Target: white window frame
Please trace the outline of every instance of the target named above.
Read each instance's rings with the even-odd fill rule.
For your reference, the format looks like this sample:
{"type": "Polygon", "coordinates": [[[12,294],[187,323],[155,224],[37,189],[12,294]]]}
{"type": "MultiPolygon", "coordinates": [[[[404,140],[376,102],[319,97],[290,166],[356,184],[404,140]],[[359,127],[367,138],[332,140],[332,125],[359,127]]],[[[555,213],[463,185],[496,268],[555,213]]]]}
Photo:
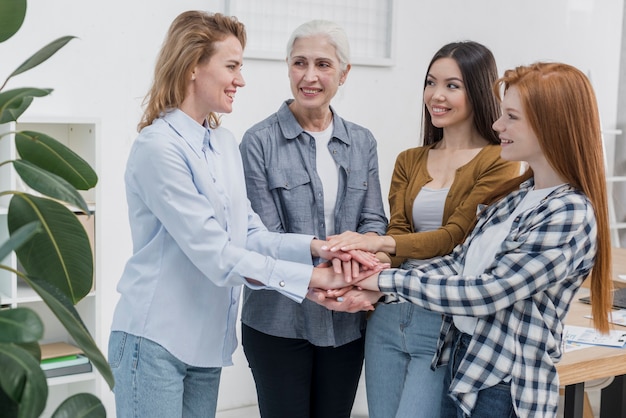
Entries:
{"type": "Polygon", "coordinates": [[[225,14],[236,16],[246,27],[248,42],[243,56],[247,59],[284,60],[287,41],[292,31],[300,24],[313,19],[325,19],[333,21],[343,27],[349,38],[351,50],[351,63],[355,65],[378,66],[390,66],[394,65],[393,38],[395,20],[396,0],[224,0],[225,14]],[[374,39],[374,43],[367,40],[374,39]]]}

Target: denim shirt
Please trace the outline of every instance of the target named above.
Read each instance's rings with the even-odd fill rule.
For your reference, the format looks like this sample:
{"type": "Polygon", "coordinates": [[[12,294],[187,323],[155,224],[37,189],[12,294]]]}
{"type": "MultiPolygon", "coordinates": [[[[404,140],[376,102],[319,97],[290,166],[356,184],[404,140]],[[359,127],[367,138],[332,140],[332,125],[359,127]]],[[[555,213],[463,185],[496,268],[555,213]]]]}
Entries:
{"type": "MultiPolygon", "coordinates": [[[[247,191],[252,207],[270,231],[309,234],[325,239],[324,208],[322,183],[315,169],[316,142],[298,123],[289,108],[290,100],[283,103],[278,112],[250,128],[244,135],[240,145],[246,178],[247,191]]],[[[336,233],[347,231],[385,233],[387,224],[380,189],[376,140],[369,130],[344,120],[333,111],[334,128],[328,147],[339,168],[338,193],[334,213],[336,233]]],[[[339,346],[358,339],[365,324],[363,312],[354,314],[334,312],[307,300],[300,305],[272,290],[251,291],[245,288],[242,317],[243,323],[261,332],[280,337],[305,339],[318,346],[339,346]]]]}

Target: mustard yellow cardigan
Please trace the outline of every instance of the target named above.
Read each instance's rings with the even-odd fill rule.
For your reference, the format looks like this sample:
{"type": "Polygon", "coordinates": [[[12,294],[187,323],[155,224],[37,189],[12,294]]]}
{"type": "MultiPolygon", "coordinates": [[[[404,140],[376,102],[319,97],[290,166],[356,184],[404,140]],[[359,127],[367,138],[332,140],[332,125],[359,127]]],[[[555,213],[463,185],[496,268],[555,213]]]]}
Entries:
{"type": "Polygon", "coordinates": [[[390,219],[387,234],[393,237],[396,243],[396,254],[390,256],[393,266],[399,266],[406,258],[425,259],[450,253],[454,247],[462,241],[475,219],[478,205],[498,186],[507,180],[515,177],[520,174],[520,166],[518,162],[509,162],[500,158],[500,145],[487,145],[469,162],[456,170],[455,178],[451,186],[445,202],[441,228],[432,231],[414,232],[412,216],[412,207],[416,196],[423,186],[432,180],[427,170],[427,160],[428,152],[434,145],[408,149],[400,153],[396,160],[389,193],[390,219]]]}

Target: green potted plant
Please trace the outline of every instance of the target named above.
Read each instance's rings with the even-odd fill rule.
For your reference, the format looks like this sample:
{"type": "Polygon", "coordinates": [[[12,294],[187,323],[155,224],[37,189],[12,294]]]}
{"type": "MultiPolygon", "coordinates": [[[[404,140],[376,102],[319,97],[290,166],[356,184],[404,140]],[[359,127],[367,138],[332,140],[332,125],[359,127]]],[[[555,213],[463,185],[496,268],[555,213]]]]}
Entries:
{"type": "MultiPolygon", "coordinates": [[[[104,357],[74,307],[92,289],[93,271],[93,255],[88,237],[74,210],[89,214],[89,208],[78,191],[91,189],[97,184],[97,175],[87,162],[57,140],[39,132],[27,131],[23,132],[9,132],[0,136],[0,140],[14,140],[19,158],[0,162],[0,166],[10,164],[25,184],[38,194],[17,190],[0,190],[0,197],[11,197],[6,212],[8,239],[0,238],[0,268],[23,279],[39,296],[66,329],[78,347],[80,347],[111,388],[114,383],[111,371],[104,357]],[[2,263],[13,251],[24,270],[2,263]]],[[[48,392],[47,380],[40,366],[41,353],[39,341],[43,336],[43,324],[36,312],[28,308],[10,306],[0,310],[0,405],[2,416],[17,417],[39,417],[45,408],[48,392]]],[[[8,80],[44,62],[70,41],[74,37],[66,36],[53,41],[35,53],[10,74],[0,87],[0,124],[16,122],[36,97],[42,97],[51,93],[53,89],[28,87],[5,90],[8,80]]],[[[107,415],[99,398],[87,393],[75,395],[64,401],[54,413],[53,417],[101,417],[107,415]]],[[[26,12],[26,0],[0,0],[0,44],[9,39],[21,28],[26,12]]]]}

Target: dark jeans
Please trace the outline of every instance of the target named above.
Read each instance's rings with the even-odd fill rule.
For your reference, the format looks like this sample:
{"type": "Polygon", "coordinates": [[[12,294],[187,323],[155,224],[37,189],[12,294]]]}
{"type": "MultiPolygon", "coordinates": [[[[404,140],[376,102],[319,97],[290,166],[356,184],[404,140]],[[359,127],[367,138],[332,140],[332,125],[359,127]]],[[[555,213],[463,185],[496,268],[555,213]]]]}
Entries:
{"type": "Polygon", "coordinates": [[[356,393],[364,357],[364,337],[339,347],[317,347],[306,340],[277,337],[260,332],[243,324],[242,329],[242,344],[255,381],[261,418],[349,418],[356,393]]]}
{"type": "MultiPolygon", "coordinates": [[[[516,418],[513,406],[513,402],[510,390],[510,382],[501,382],[495,386],[479,391],[477,403],[471,415],[471,418],[516,418]]],[[[461,361],[465,355],[471,339],[470,335],[457,331],[455,338],[455,342],[444,381],[444,393],[442,399],[441,418],[466,418],[467,416],[456,404],[448,394],[448,389],[461,361]]]]}

